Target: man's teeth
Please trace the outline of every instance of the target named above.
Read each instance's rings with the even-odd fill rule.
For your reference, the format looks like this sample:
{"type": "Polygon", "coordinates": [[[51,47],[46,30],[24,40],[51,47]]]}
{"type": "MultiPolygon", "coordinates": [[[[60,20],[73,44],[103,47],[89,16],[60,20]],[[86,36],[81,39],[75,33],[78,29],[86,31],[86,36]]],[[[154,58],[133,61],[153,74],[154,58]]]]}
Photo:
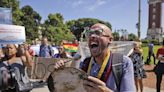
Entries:
{"type": "Polygon", "coordinates": [[[94,44],[98,44],[96,42],[92,42],[91,45],[94,44]]]}

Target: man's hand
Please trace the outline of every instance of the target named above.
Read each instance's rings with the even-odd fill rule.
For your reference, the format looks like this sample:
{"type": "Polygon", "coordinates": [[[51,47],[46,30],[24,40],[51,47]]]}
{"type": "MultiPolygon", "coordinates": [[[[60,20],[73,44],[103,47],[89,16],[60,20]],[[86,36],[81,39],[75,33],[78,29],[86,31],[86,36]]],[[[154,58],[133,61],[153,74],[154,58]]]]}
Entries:
{"type": "Polygon", "coordinates": [[[65,66],[64,62],[66,62],[64,60],[60,60],[56,62],[54,67],[56,70],[64,67],[65,66]]]}
{"type": "Polygon", "coordinates": [[[84,88],[85,88],[87,92],[114,92],[108,88],[104,82],[98,79],[91,76],[90,76],[85,80],[84,81],[84,88]]]}

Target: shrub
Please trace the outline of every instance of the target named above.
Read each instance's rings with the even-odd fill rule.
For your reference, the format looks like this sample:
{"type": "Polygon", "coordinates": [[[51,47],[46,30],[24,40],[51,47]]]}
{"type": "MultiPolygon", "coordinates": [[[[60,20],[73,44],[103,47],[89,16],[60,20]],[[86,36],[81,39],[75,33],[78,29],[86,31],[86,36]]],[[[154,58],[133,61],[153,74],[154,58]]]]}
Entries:
{"type": "Polygon", "coordinates": [[[157,40],[152,40],[153,44],[155,45],[159,45],[159,41],[157,40]]]}
{"type": "Polygon", "coordinates": [[[145,39],[146,40],[142,40],[142,47],[144,47],[148,46],[149,42],[149,40],[145,39]]]}

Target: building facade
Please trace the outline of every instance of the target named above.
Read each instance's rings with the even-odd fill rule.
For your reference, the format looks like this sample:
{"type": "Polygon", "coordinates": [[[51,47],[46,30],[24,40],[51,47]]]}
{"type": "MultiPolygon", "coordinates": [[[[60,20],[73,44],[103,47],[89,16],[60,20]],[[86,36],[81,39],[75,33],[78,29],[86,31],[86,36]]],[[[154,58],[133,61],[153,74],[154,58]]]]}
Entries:
{"type": "Polygon", "coordinates": [[[147,39],[152,40],[159,40],[157,41],[161,42],[163,38],[162,39],[163,34],[163,30],[161,25],[162,23],[162,3],[164,0],[148,0],[149,8],[149,15],[148,24],[147,39]]]}

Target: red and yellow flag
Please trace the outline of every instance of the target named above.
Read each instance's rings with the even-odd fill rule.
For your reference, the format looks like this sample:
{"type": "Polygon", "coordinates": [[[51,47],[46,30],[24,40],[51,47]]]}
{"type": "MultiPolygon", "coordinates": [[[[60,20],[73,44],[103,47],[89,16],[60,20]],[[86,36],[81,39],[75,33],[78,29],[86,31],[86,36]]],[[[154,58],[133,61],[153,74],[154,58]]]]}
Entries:
{"type": "Polygon", "coordinates": [[[66,43],[64,43],[63,46],[66,51],[71,52],[77,52],[78,48],[78,44],[66,43]]]}

